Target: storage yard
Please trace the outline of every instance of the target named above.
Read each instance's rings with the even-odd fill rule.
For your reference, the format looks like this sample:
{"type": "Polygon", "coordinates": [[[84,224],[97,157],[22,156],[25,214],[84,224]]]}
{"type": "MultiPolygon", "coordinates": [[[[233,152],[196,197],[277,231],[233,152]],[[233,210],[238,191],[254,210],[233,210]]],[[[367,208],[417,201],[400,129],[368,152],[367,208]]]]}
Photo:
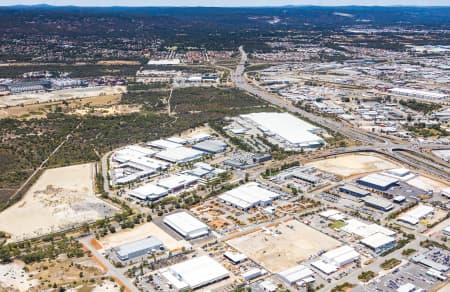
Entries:
{"type": "Polygon", "coordinates": [[[93,164],[84,164],[46,170],[20,201],[0,214],[0,230],[8,233],[12,235],[12,240],[17,240],[46,234],[77,226],[85,222],[90,222],[112,215],[119,209],[101,200],[94,195],[93,184],[93,164]]]}
{"type": "Polygon", "coordinates": [[[326,251],[341,246],[340,242],[302,223],[295,220],[290,220],[274,226],[268,226],[248,234],[227,241],[228,244],[245,254],[250,258],[271,272],[276,273],[285,270],[310,257],[317,254],[321,251],[326,251]]]}

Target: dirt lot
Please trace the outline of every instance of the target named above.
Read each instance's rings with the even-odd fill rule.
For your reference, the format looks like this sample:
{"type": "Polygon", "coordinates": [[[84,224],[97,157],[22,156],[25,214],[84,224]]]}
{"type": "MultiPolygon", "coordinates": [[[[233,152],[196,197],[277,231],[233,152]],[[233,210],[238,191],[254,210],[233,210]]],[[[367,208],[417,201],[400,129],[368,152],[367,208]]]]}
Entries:
{"type": "Polygon", "coordinates": [[[117,95],[126,92],[126,86],[98,86],[96,87],[92,87],[74,88],[51,91],[52,92],[26,93],[16,94],[5,96],[0,97],[0,106],[18,106],[25,105],[58,101],[92,97],[108,95],[117,95]]]}
{"type": "Polygon", "coordinates": [[[335,174],[344,177],[349,177],[354,175],[375,172],[390,169],[397,168],[400,166],[380,156],[371,154],[347,154],[325,159],[312,162],[305,164],[308,166],[313,166],[323,171],[335,174]]]}
{"type": "Polygon", "coordinates": [[[0,265],[0,291],[28,291],[33,287],[39,286],[39,280],[30,278],[31,274],[24,271],[25,263],[18,261],[14,262],[9,264],[0,265]]]}
{"type": "Polygon", "coordinates": [[[93,188],[93,163],[84,164],[46,170],[20,201],[14,205],[0,213],[0,230],[11,234],[13,240],[18,240],[26,238],[34,237],[52,232],[58,231],[78,225],[82,223],[92,221],[112,215],[117,211],[117,208],[104,202],[95,196],[93,188]]]}
{"type": "Polygon", "coordinates": [[[420,175],[408,181],[407,183],[413,186],[423,190],[426,191],[431,190],[438,193],[443,189],[450,187],[450,184],[446,184],[443,182],[424,176],[420,175]]]}
{"type": "Polygon", "coordinates": [[[102,245],[103,249],[107,249],[121,245],[132,241],[139,240],[145,238],[149,236],[154,236],[160,240],[168,249],[173,250],[179,249],[183,247],[188,247],[189,243],[183,240],[179,241],[172,237],[163,230],[153,223],[149,222],[136,227],[131,230],[126,230],[122,231],[112,234],[110,234],[100,240],[100,244],[102,245]]]}
{"type": "Polygon", "coordinates": [[[29,291],[42,291],[47,288],[49,284],[55,283],[59,286],[69,284],[74,287],[81,285],[83,280],[94,279],[93,281],[98,284],[102,283],[101,277],[105,276],[105,270],[90,258],[86,256],[82,258],[70,259],[63,257],[61,257],[56,260],[49,260],[27,266],[33,279],[38,279],[38,285],[29,291]]]}
{"type": "Polygon", "coordinates": [[[298,221],[294,220],[290,220],[275,227],[270,227],[227,241],[228,244],[246,255],[269,271],[275,273],[279,272],[294,266],[311,256],[316,254],[320,251],[327,250],[340,246],[340,242],[326,235],[321,233],[298,221]]]}
{"type": "Polygon", "coordinates": [[[20,118],[24,119],[37,118],[45,118],[48,112],[49,113],[55,112],[57,107],[62,108],[63,112],[70,113],[74,113],[78,110],[84,110],[93,109],[97,111],[97,108],[101,109],[102,108],[113,107],[117,105],[121,98],[122,94],[114,94],[112,95],[105,95],[76,99],[66,100],[64,105],[63,101],[49,102],[34,104],[30,104],[22,106],[14,106],[0,109],[0,119],[5,118],[20,118]]]}

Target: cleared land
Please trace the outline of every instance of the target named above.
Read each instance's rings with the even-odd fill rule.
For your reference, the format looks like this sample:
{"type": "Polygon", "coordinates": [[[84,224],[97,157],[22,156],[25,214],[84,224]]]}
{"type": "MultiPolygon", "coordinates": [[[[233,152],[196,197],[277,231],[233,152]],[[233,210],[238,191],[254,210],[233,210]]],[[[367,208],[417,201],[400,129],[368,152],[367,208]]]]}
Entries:
{"type": "Polygon", "coordinates": [[[344,177],[348,177],[359,174],[374,172],[396,168],[400,166],[377,155],[355,154],[347,154],[325,159],[312,162],[305,164],[308,166],[313,166],[323,171],[335,174],[344,177]]]}
{"type": "Polygon", "coordinates": [[[14,205],[0,213],[0,230],[11,234],[13,240],[18,240],[26,238],[34,237],[76,226],[82,223],[92,221],[113,215],[117,210],[117,208],[104,202],[95,196],[93,188],[93,163],[84,164],[46,170],[20,201],[14,205]]]}
{"type": "Polygon", "coordinates": [[[407,183],[413,186],[423,190],[426,191],[432,190],[434,192],[440,192],[442,189],[447,188],[450,186],[449,184],[446,184],[437,180],[424,176],[418,176],[408,181],[407,183]]]}
{"type": "Polygon", "coordinates": [[[108,249],[130,242],[142,239],[150,236],[154,236],[160,240],[167,248],[171,250],[175,250],[180,249],[184,247],[188,247],[189,243],[183,240],[176,240],[155,224],[151,222],[141,225],[136,227],[130,230],[126,230],[122,231],[112,234],[110,234],[100,240],[103,249],[108,249]]]}
{"type": "Polygon", "coordinates": [[[271,272],[276,273],[296,265],[311,256],[316,255],[319,251],[328,250],[340,246],[340,242],[296,220],[291,220],[275,226],[264,228],[255,232],[227,241],[227,243],[236,249],[245,254],[271,272]]]}
{"type": "Polygon", "coordinates": [[[39,280],[30,278],[31,274],[27,272],[25,272],[23,268],[25,267],[24,262],[16,261],[11,263],[7,264],[0,265],[0,291],[28,291],[32,288],[37,286],[39,284],[39,280]]]}
{"type": "Polygon", "coordinates": [[[19,106],[23,104],[32,104],[67,100],[99,96],[108,95],[114,95],[121,94],[126,92],[126,86],[98,86],[96,87],[90,87],[76,88],[57,90],[49,92],[35,93],[27,93],[17,94],[0,97],[0,107],[13,106],[19,106]]]}

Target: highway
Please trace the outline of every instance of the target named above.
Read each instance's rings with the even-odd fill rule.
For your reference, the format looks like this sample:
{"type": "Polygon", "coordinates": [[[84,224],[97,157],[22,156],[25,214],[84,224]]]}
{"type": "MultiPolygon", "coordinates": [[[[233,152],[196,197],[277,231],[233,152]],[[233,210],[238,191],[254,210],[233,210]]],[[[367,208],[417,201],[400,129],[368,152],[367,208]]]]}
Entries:
{"type": "MultiPolygon", "coordinates": [[[[248,83],[244,76],[245,66],[248,60],[247,55],[242,46],[240,46],[241,59],[235,71],[231,72],[231,78],[236,87],[258,97],[267,102],[291,112],[298,114],[317,124],[321,125],[331,130],[342,134],[347,137],[363,143],[365,145],[347,148],[339,148],[330,153],[325,154],[328,156],[343,153],[363,151],[371,151],[380,153],[407,164],[415,168],[420,168],[427,172],[435,175],[450,181],[450,168],[440,162],[438,158],[435,158],[428,154],[424,160],[424,153],[420,152],[414,145],[406,144],[402,145],[393,143],[391,140],[338,122],[306,111],[295,106],[289,101],[274,95],[266,91],[248,83]],[[416,153],[419,157],[416,159],[412,159],[408,156],[401,153],[398,150],[416,153]]],[[[435,147],[450,149],[450,146],[444,147],[441,145],[435,147]]]]}

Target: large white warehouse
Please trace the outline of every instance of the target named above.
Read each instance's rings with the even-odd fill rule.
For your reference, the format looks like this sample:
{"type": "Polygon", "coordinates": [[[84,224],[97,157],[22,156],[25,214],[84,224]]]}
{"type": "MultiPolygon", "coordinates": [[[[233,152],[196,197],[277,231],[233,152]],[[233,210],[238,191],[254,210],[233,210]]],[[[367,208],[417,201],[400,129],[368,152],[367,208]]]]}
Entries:
{"type": "Polygon", "coordinates": [[[255,126],[266,135],[272,136],[282,144],[286,148],[291,148],[316,147],[325,143],[323,139],[315,134],[321,130],[321,129],[294,116],[288,113],[276,113],[265,112],[261,113],[256,113],[241,115],[241,118],[248,121],[255,126]]]}
{"type": "Polygon", "coordinates": [[[356,261],[360,256],[358,252],[353,248],[347,245],[340,247],[327,252],[322,255],[320,260],[312,263],[312,266],[320,270],[326,274],[330,274],[336,271],[341,267],[352,262],[356,261]]]}
{"type": "Polygon", "coordinates": [[[402,221],[412,225],[415,225],[419,223],[419,221],[425,218],[434,212],[434,208],[430,206],[420,205],[410,210],[398,218],[399,221],[402,221]]]}
{"type": "Polygon", "coordinates": [[[280,194],[264,188],[255,182],[252,182],[238,187],[223,194],[218,197],[219,200],[239,209],[243,210],[247,210],[254,207],[259,206],[266,206],[271,204],[273,200],[274,200],[280,196],[280,194]]]}
{"type": "Polygon", "coordinates": [[[155,156],[160,159],[173,163],[183,163],[195,160],[200,158],[204,156],[205,154],[204,152],[190,148],[182,146],[180,147],[168,148],[156,154],[155,156]]]}
{"type": "Polygon", "coordinates": [[[173,214],[166,216],[163,220],[163,222],[187,239],[192,239],[207,235],[209,232],[209,227],[205,224],[193,216],[186,212],[181,212],[173,214]]]}
{"type": "Polygon", "coordinates": [[[162,276],[179,291],[182,290],[189,290],[199,288],[224,279],[229,277],[229,271],[213,259],[208,256],[202,256],[176,264],[164,269],[159,270],[162,276]]]}

